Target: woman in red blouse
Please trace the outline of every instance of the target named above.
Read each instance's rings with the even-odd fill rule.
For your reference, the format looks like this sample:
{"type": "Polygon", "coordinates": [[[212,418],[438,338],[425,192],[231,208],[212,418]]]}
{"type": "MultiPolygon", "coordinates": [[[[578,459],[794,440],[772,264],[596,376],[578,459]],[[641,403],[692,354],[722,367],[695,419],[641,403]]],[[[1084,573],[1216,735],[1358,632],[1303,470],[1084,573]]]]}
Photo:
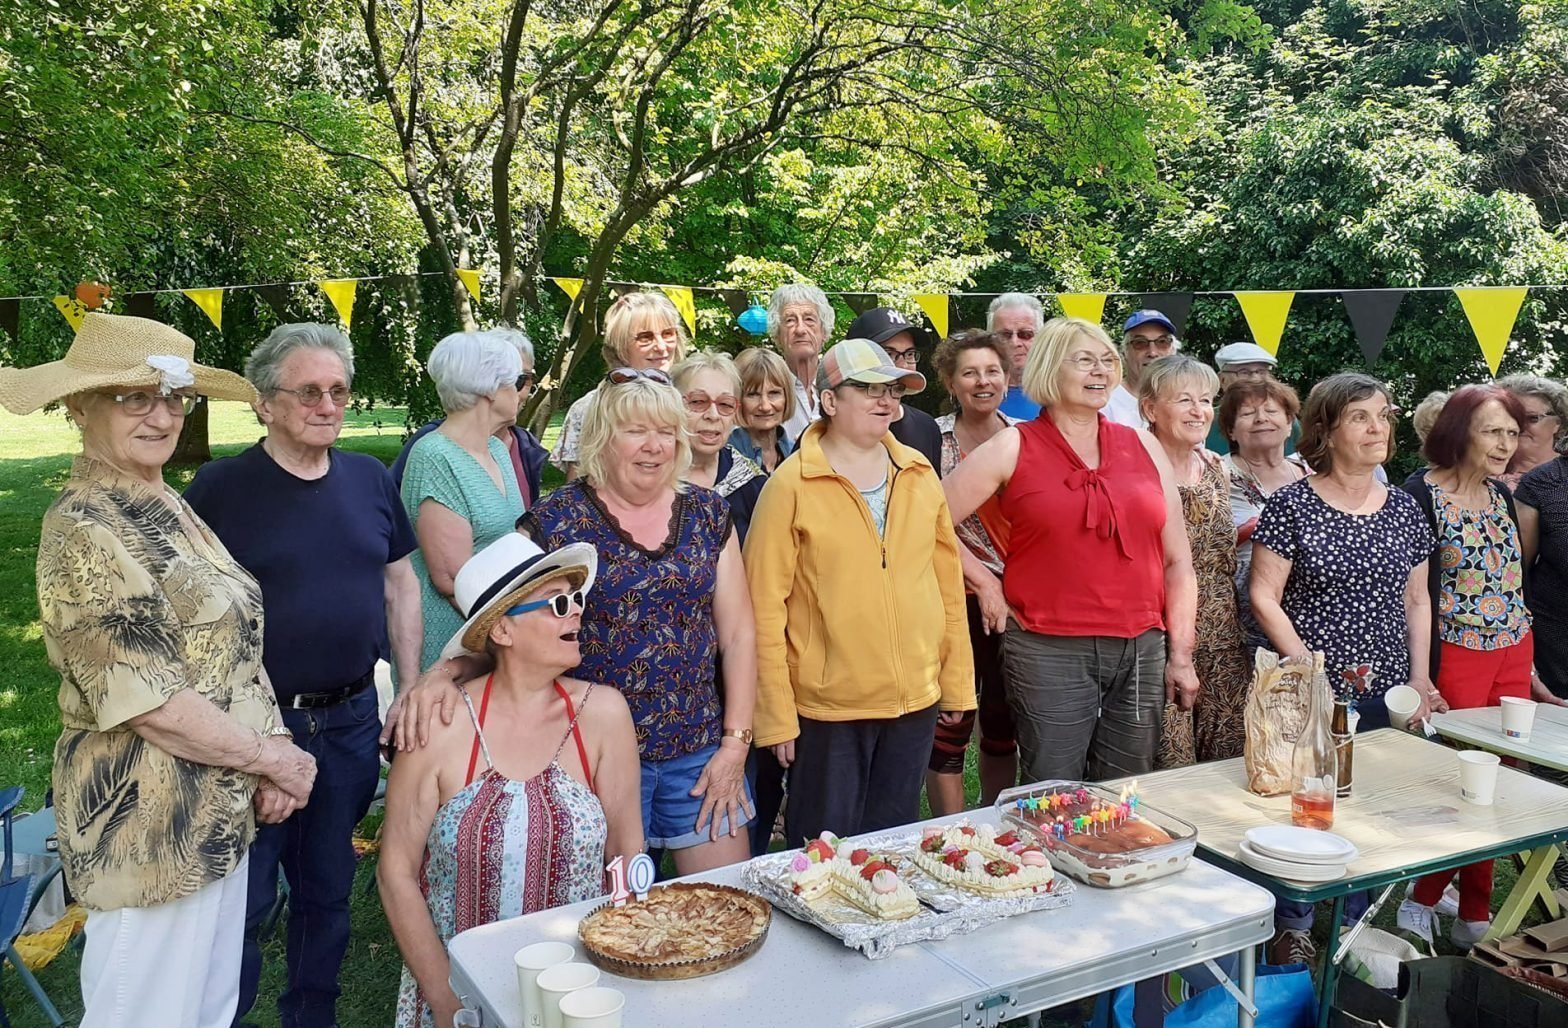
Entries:
{"type": "Polygon", "coordinates": [[[1168,460],[1152,435],[1107,421],[1100,412],[1122,377],[1118,354],[1102,327],[1080,319],[1058,317],[1047,324],[1030,352],[1022,377],[1023,390],[1043,408],[1040,417],[999,432],[962,462],[943,483],[952,516],[959,523],[995,494],[1012,528],[1003,582],[1007,613],[992,630],[1003,630],[1004,673],[1015,718],[1024,780],[1106,778],[1151,771],[1166,698],[1189,710],[1199,690],[1193,660],[1196,583],[1178,494],[1168,460]]]}

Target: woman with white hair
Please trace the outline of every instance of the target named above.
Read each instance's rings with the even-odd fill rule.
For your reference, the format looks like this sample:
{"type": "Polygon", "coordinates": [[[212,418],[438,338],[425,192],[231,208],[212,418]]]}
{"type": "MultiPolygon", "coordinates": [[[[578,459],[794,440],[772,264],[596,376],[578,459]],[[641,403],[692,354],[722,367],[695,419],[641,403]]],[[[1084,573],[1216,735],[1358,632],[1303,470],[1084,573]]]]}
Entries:
{"type": "MultiPolygon", "coordinates": [[[[682,318],[668,297],[659,292],[634,292],[625,294],[612,303],[605,317],[601,354],[607,368],[654,369],[667,374],[673,365],[683,359],[689,339],[682,318]]],[[[556,446],[549,458],[571,481],[580,473],[578,468],[580,440],[587,411],[597,390],[591,390],[568,408],[556,446]]]]}
{"type": "Polygon", "coordinates": [[[599,555],[600,576],[583,612],[580,635],[582,658],[576,676],[616,687],[631,708],[641,759],[642,814],[647,845],[671,851],[678,873],[687,874],[747,859],[752,806],[744,779],[756,693],[755,628],[733,520],[722,497],[683,482],[692,460],[683,399],[662,370],[618,368],[596,390],[584,418],[578,454],[581,475],[546,497],[519,520],[518,529],[549,551],[574,543],[590,543],[599,555]],[[723,702],[716,688],[718,665],[722,664],[723,702]]]}
{"type": "Polygon", "coordinates": [[[438,660],[443,643],[464,620],[453,599],[455,573],[471,555],[510,530],[525,507],[505,444],[495,437],[496,432],[515,422],[519,403],[520,354],[513,345],[486,332],[454,333],[440,341],[432,352],[427,366],[447,416],[441,426],[417,442],[410,453],[401,488],[402,501],[421,545],[413,560],[421,585],[424,638],[420,667],[423,672],[438,660]]]}
{"type": "Polygon", "coordinates": [[[798,440],[804,431],[819,415],[818,399],[815,393],[815,381],[824,345],[831,336],[836,322],[835,311],[822,290],[813,285],[797,283],[781,286],[772,292],[769,303],[767,326],[768,334],[796,377],[793,384],[796,400],[794,411],[783,425],[785,433],[791,440],[798,440]]]}
{"type": "Polygon", "coordinates": [[[680,392],[687,414],[687,427],[693,460],[685,476],[686,483],[713,490],[726,499],[742,545],[766,476],[753,461],[730,448],[727,444],[735,423],[741,379],[734,362],[728,355],[698,350],[672,369],[672,382],[680,392]]]}

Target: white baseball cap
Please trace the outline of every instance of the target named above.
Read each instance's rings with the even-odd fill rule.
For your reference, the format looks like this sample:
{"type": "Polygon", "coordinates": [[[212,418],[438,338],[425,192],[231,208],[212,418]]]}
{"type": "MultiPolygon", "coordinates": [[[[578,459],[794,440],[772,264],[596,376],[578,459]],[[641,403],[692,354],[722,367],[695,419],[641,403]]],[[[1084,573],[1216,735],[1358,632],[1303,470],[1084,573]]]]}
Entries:
{"type": "Polygon", "coordinates": [[[1233,342],[1222,347],[1215,353],[1215,363],[1218,369],[1222,371],[1234,365],[1257,363],[1264,363],[1272,367],[1277,366],[1277,358],[1261,347],[1253,343],[1245,342],[1233,342]]]}

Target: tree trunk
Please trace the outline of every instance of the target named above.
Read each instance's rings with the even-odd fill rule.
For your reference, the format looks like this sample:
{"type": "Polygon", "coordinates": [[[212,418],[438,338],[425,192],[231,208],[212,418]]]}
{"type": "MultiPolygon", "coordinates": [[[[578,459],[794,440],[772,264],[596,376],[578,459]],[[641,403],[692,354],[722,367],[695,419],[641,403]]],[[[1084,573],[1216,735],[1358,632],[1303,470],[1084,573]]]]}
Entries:
{"type": "Polygon", "coordinates": [[[173,465],[192,466],[203,464],[212,459],[208,432],[210,399],[196,405],[186,418],[174,452],[169,462],[173,465]]]}

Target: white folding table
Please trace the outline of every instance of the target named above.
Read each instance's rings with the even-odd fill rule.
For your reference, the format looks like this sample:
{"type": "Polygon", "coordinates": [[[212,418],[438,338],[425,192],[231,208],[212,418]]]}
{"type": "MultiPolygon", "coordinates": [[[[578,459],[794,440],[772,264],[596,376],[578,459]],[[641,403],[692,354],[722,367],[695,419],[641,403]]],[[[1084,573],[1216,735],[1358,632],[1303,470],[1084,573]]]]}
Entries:
{"type": "MultiPolygon", "coordinates": [[[[626,993],[626,1028],[683,1028],[690,1025],[746,1024],[750,1028],[799,1028],[803,1025],[981,1028],[1215,958],[1240,954],[1237,988],[1251,1006],[1255,946],[1272,935],[1274,898],[1267,890],[1196,859],[1185,871],[1163,879],[1111,891],[1079,884],[1070,906],[1009,918],[966,935],[901,947],[884,959],[871,960],[824,933],[776,911],[765,945],[743,964],[716,975],[678,982],[642,982],[606,974],[604,982],[626,993]]],[[[460,998],[483,1013],[486,1027],[521,1028],[520,1001],[511,955],[532,942],[555,940],[576,944],[577,924],[600,901],[590,901],[475,928],[454,938],[449,947],[452,986],[460,998]]],[[[739,886],[740,865],[692,877],[739,886]]],[[[976,823],[995,820],[993,811],[964,814],[976,823]]],[[[1248,1028],[1253,1019],[1243,1006],[1237,1023],[1248,1028]]]]}

